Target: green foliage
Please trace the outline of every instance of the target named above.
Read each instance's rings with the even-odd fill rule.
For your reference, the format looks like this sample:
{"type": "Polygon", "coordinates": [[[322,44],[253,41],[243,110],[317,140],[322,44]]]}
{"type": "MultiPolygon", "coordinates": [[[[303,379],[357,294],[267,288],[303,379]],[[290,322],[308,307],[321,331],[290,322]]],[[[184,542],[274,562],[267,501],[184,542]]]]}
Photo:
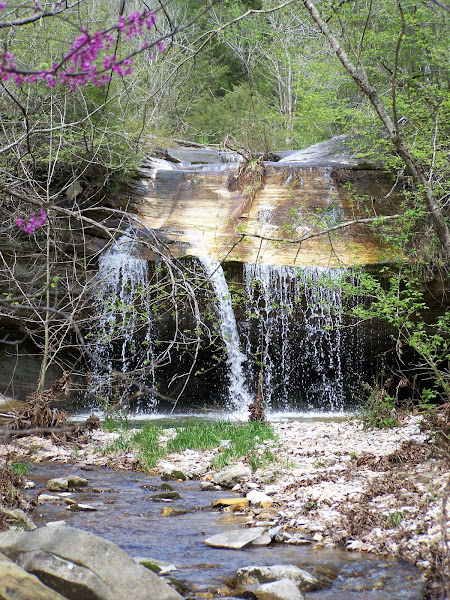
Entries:
{"type": "Polygon", "coordinates": [[[396,399],[388,394],[384,388],[378,385],[371,386],[363,386],[370,391],[361,411],[358,416],[362,423],[365,429],[372,429],[376,428],[383,429],[387,429],[399,426],[399,414],[396,399]]]}
{"type": "MultiPolygon", "coordinates": [[[[357,287],[348,282],[344,287],[347,293],[360,296],[367,300],[350,310],[350,314],[358,320],[382,319],[396,330],[399,343],[397,342],[398,351],[402,352],[401,344],[405,344],[416,352],[428,374],[434,382],[433,390],[434,398],[440,396],[450,402],[450,374],[447,363],[450,359],[450,311],[434,315],[425,301],[420,281],[411,268],[405,267],[397,271],[386,268],[383,273],[385,279],[381,280],[366,272],[362,272],[357,287]]],[[[430,400],[430,390],[426,393],[426,399],[430,400]]]]}
{"type": "Polygon", "coordinates": [[[13,463],[9,463],[8,468],[9,471],[14,474],[26,477],[33,471],[33,467],[29,463],[23,462],[11,462],[13,463]]]}

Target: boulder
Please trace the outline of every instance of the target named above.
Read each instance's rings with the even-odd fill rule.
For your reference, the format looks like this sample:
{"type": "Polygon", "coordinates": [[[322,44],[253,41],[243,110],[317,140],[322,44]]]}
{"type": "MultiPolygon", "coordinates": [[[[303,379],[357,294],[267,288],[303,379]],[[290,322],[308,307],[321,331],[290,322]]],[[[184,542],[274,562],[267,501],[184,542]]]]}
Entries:
{"type": "Polygon", "coordinates": [[[35,576],[28,573],[5,556],[0,553],[0,600],[66,600],[63,596],[46,586],[35,576]]]}
{"type": "Polygon", "coordinates": [[[222,548],[240,549],[250,544],[262,536],[266,529],[262,527],[252,527],[254,528],[244,529],[230,530],[220,534],[218,534],[204,540],[204,543],[210,546],[222,548]]]}
{"type": "Polygon", "coordinates": [[[266,583],[288,579],[295,583],[298,588],[303,591],[313,591],[321,588],[322,586],[318,578],[309,572],[294,565],[285,565],[259,566],[248,566],[240,569],[236,572],[235,577],[236,582],[243,585],[252,585],[262,583],[266,583]]]}
{"type": "Polygon", "coordinates": [[[288,579],[282,579],[282,580],[264,584],[251,590],[259,600],[304,600],[305,596],[300,591],[292,580],[288,579]]]}
{"type": "Polygon", "coordinates": [[[213,476],[212,480],[214,484],[219,485],[226,488],[232,488],[238,483],[241,478],[247,478],[251,476],[251,469],[247,466],[234,466],[223,470],[217,473],[213,476]]]}
{"type": "Polygon", "coordinates": [[[88,532],[66,526],[62,528],[56,527],[43,527],[31,532],[8,532],[0,533],[0,551],[27,571],[37,576],[42,582],[71,600],[121,600],[128,598],[135,600],[182,600],[180,595],[151,571],[138,564],[116,545],[88,532]]]}
{"type": "Polygon", "coordinates": [[[88,486],[88,481],[80,476],[71,475],[70,476],[51,479],[46,483],[45,488],[50,491],[57,492],[63,492],[76,488],[84,487],[88,486]]]}

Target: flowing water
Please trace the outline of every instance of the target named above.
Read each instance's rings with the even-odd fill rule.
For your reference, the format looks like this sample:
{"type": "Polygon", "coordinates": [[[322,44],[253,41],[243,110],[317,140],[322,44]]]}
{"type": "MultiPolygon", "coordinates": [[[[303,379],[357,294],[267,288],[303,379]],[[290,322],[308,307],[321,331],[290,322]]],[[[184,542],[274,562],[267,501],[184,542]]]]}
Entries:
{"type": "Polygon", "coordinates": [[[234,412],[241,412],[245,415],[247,407],[252,400],[245,383],[244,368],[246,364],[246,358],[240,347],[240,342],[235,315],[233,309],[230,293],[223,269],[219,261],[215,260],[208,256],[202,256],[200,261],[213,287],[215,294],[215,306],[219,319],[219,326],[226,349],[226,357],[228,365],[228,374],[230,382],[229,389],[229,403],[234,412]]]}
{"type": "MultiPolygon", "coordinates": [[[[343,334],[342,328],[344,324],[342,289],[340,283],[343,277],[352,275],[344,269],[329,269],[322,267],[305,267],[301,269],[290,267],[244,264],[244,276],[246,296],[247,332],[256,326],[257,334],[247,335],[246,349],[248,355],[259,353],[263,363],[265,386],[265,401],[270,407],[274,396],[278,405],[288,407],[293,397],[300,396],[305,408],[320,407],[324,410],[343,410],[347,396],[346,379],[343,367],[343,357],[355,357],[357,340],[353,331],[343,334]]],[[[357,371],[358,363],[353,361],[353,373],[357,371]]]]}
{"type": "MultiPolygon", "coordinates": [[[[377,332],[367,328],[347,327],[344,313],[346,308],[341,285],[342,279],[355,281],[357,276],[351,270],[320,267],[295,267],[244,264],[238,285],[241,305],[236,310],[221,263],[208,255],[198,259],[214,293],[214,309],[217,315],[217,327],[225,350],[222,368],[229,383],[224,389],[223,380],[209,367],[204,371],[209,375],[201,375],[200,370],[193,380],[194,384],[202,381],[203,394],[213,382],[211,376],[222,386],[216,393],[219,401],[235,414],[246,417],[248,404],[256,397],[258,375],[262,365],[264,385],[264,399],[267,410],[304,410],[341,411],[351,407],[349,399],[358,387],[360,376],[371,369],[369,353],[378,343],[377,332]]],[[[150,307],[148,262],[133,255],[133,242],[125,235],[100,258],[99,284],[94,306],[97,314],[93,331],[93,352],[97,359],[107,367],[106,372],[94,363],[90,390],[92,394],[110,401],[115,391],[111,388],[110,372],[114,369],[124,372],[137,369],[143,383],[151,389],[166,375],[155,373],[152,317],[150,307]],[[137,313],[149,315],[144,322],[137,313]]],[[[151,412],[157,409],[157,400],[151,396],[145,400],[140,412],[151,412]]],[[[271,207],[267,206],[261,218],[263,228],[270,227],[271,207]]],[[[195,406],[205,405],[205,397],[193,396],[195,406]]],[[[130,391],[123,386],[120,393],[122,397],[130,391]]],[[[160,328],[159,339],[166,334],[160,328]]],[[[193,264],[189,268],[194,272],[197,267],[193,264]]]]}
{"type": "MultiPolygon", "coordinates": [[[[155,387],[155,375],[153,367],[152,322],[147,318],[145,332],[139,331],[143,326],[137,322],[138,310],[150,314],[150,308],[148,290],[148,262],[136,256],[135,241],[128,235],[123,235],[107,250],[100,256],[97,291],[94,300],[95,324],[93,328],[93,341],[91,350],[96,360],[92,361],[92,372],[89,384],[89,396],[107,403],[119,400],[130,392],[128,386],[122,387],[119,398],[114,398],[114,388],[112,384],[111,371],[115,369],[124,373],[145,365],[145,384],[149,387],[155,387]]],[[[147,405],[150,409],[156,400],[147,396],[147,405]]]]}
{"type": "Polygon", "coordinates": [[[63,519],[70,525],[89,531],[116,543],[131,555],[169,561],[178,568],[171,575],[190,589],[201,591],[219,586],[232,576],[237,569],[250,565],[294,564],[311,571],[325,567],[337,575],[329,589],[306,593],[308,600],[422,600],[420,573],[409,565],[386,558],[381,559],[337,549],[315,549],[311,546],[292,546],[281,544],[237,550],[218,549],[206,546],[203,542],[207,537],[226,530],[238,528],[246,517],[220,513],[211,509],[212,499],[230,496],[230,492],[216,491],[200,491],[198,481],[174,482],[172,487],[183,497],[170,505],[187,510],[185,515],[161,518],[162,504],[153,502],[150,497],[159,491],[162,479],[135,472],[115,471],[94,467],[83,470],[73,465],[41,464],[34,465],[32,479],[38,484],[33,493],[39,493],[48,479],[75,473],[88,479],[89,488],[72,494],[71,499],[94,505],[98,512],[71,512],[62,504],[43,503],[39,505],[32,517],[39,527],[50,521],[63,519]]]}

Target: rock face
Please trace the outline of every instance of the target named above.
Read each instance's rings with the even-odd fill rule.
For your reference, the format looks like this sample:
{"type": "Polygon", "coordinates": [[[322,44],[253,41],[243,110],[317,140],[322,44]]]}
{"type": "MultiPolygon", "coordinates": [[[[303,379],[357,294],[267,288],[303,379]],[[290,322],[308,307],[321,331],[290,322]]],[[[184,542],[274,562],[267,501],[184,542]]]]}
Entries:
{"type": "MultiPolygon", "coordinates": [[[[369,214],[388,215],[398,212],[399,197],[395,189],[389,197],[385,197],[394,184],[388,172],[355,158],[341,136],[303,150],[290,153],[277,163],[267,161],[264,165],[264,185],[250,203],[238,186],[233,184],[238,164],[230,163],[219,168],[204,165],[193,172],[192,167],[160,162],[149,171],[141,171],[142,178],[135,183],[130,203],[145,223],[158,232],[161,238],[172,244],[172,252],[197,256],[208,253],[221,259],[250,262],[272,265],[301,266],[309,265],[333,267],[386,262],[385,251],[375,233],[361,224],[338,230],[330,241],[325,237],[309,237],[300,244],[262,244],[258,237],[247,237],[244,243],[240,242],[235,228],[253,234],[285,239],[296,239],[342,223],[365,217],[369,214]]],[[[189,161],[189,150],[183,159],[189,161]]]]}
{"type": "Polygon", "coordinates": [[[43,527],[31,532],[6,532],[0,534],[0,551],[27,571],[37,576],[42,582],[71,600],[122,600],[126,598],[137,600],[181,600],[182,596],[146,568],[138,564],[116,545],[93,534],[70,527],[43,527]]]}
{"type": "Polygon", "coordinates": [[[5,556],[0,553],[0,600],[65,600],[65,598],[45,585],[35,576],[28,573],[5,556]]]}

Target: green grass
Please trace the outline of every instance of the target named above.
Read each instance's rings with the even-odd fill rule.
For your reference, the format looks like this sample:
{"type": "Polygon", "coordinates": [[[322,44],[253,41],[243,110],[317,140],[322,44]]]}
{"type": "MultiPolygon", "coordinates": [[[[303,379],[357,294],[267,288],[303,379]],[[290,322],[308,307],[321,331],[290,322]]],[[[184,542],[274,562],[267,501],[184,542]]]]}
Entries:
{"type": "Polygon", "coordinates": [[[133,452],[134,447],[129,437],[124,434],[112,442],[103,449],[103,454],[105,455],[126,452],[133,452]]]}
{"type": "Polygon", "coordinates": [[[400,523],[404,517],[404,515],[402,511],[393,511],[386,516],[386,525],[391,528],[395,528],[399,526],[400,523]]]}
{"type": "Polygon", "coordinates": [[[8,470],[13,473],[25,477],[29,475],[32,470],[33,472],[33,467],[29,464],[25,462],[13,462],[8,465],[8,470]]]}
{"type": "Polygon", "coordinates": [[[130,440],[122,436],[105,449],[105,454],[122,450],[139,452],[140,461],[144,467],[150,469],[156,465],[159,460],[172,453],[182,452],[187,449],[202,451],[216,449],[222,446],[222,451],[218,453],[212,464],[217,468],[221,468],[241,460],[246,460],[252,470],[274,462],[276,458],[272,451],[273,445],[276,445],[276,437],[271,427],[264,423],[251,422],[240,424],[225,422],[216,422],[208,424],[193,424],[180,428],[176,428],[177,435],[164,446],[160,446],[159,439],[163,432],[163,428],[153,424],[147,424],[136,434],[130,440]],[[273,442],[269,447],[262,446],[265,441],[273,442]]]}

